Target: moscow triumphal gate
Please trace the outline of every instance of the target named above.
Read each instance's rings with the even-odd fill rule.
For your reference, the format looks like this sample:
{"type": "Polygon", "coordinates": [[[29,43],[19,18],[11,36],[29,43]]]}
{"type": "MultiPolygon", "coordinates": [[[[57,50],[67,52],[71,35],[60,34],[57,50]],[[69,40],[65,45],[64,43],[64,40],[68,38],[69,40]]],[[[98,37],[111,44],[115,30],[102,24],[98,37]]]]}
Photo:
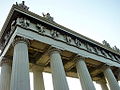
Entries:
{"type": "Polygon", "coordinates": [[[68,77],[79,78],[81,83],[82,89],[85,90],[97,90],[94,86],[93,81],[94,81],[100,84],[103,90],[120,90],[120,88],[118,84],[118,82],[120,78],[120,51],[116,46],[112,48],[110,46],[106,41],[103,41],[103,44],[97,42],[84,36],[73,31],[63,26],[56,23],[49,13],[45,14],[42,15],[44,16],[40,16],[30,11],[28,7],[22,2],[21,4],[15,3],[17,4],[13,5],[6,20],[0,33],[0,51],[1,49],[0,58],[1,71],[0,80],[0,90],[30,90],[30,85],[29,72],[33,72],[34,82],[34,90],[45,90],[44,83],[44,81],[42,72],[47,72],[52,74],[52,78],[54,90],[69,90],[69,87],[66,79],[67,75],[68,77]]]}

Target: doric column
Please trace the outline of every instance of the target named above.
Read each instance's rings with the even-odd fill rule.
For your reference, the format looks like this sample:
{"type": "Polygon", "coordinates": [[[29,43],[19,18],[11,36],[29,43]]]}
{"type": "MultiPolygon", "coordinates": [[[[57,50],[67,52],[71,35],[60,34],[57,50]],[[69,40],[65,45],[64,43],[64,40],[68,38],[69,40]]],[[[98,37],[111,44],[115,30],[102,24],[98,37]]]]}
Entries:
{"type": "Polygon", "coordinates": [[[77,62],[76,65],[77,72],[79,76],[81,83],[82,89],[85,90],[95,90],[95,88],[90,75],[86,65],[83,57],[76,57],[77,62]]]}
{"type": "Polygon", "coordinates": [[[28,41],[26,39],[22,38],[16,38],[14,42],[14,48],[13,61],[12,68],[11,83],[10,90],[30,90],[30,86],[29,75],[29,66],[28,51],[28,41]]]}
{"type": "Polygon", "coordinates": [[[32,69],[33,73],[34,85],[34,90],[45,90],[44,82],[43,77],[42,70],[43,72],[43,67],[33,66],[32,69]]]}
{"type": "Polygon", "coordinates": [[[11,74],[11,63],[9,59],[5,58],[1,61],[1,69],[0,82],[0,90],[10,90],[10,86],[11,74]]]}
{"type": "Polygon", "coordinates": [[[104,75],[106,79],[108,82],[110,89],[111,90],[120,90],[120,88],[116,79],[112,71],[109,66],[103,66],[103,69],[102,67],[104,75]]]}
{"type": "Polygon", "coordinates": [[[50,58],[51,68],[52,74],[53,84],[54,90],[69,90],[67,82],[65,73],[62,61],[59,50],[55,49],[51,49],[49,53],[50,53],[50,58]]]}
{"type": "Polygon", "coordinates": [[[107,82],[106,81],[101,79],[101,80],[95,82],[97,83],[101,86],[102,90],[109,90],[107,86],[107,82]]]}

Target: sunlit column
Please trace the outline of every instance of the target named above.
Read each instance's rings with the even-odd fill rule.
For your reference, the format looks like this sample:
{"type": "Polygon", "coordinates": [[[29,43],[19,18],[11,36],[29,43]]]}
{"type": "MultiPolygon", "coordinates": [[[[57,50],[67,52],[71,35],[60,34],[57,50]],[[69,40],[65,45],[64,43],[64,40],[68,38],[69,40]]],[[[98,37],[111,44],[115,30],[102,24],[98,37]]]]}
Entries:
{"type": "Polygon", "coordinates": [[[95,90],[95,88],[92,80],[86,65],[83,57],[77,57],[77,61],[76,66],[77,72],[79,76],[81,83],[82,89],[85,90],[95,90]]]}
{"type": "Polygon", "coordinates": [[[50,50],[50,58],[51,68],[52,74],[53,84],[54,90],[69,90],[67,82],[65,73],[62,61],[59,50],[55,49],[51,49],[53,50],[50,50]]]}
{"type": "Polygon", "coordinates": [[[104,67],[103,72],[105,77],[108,82],[110,89],[111,90],[120,90],[120,88],[116,79],[112,71],[109,66],[104,66],[103,69],[104,67]]]}
{"type": "Polygon", "coordinates": [[[102,90],[109,90],[107,86],[107,84],[105,80],[104,81],[102,80],[96,82],[101,86],[102,90]]]}
{"type": "Polygon", "coordinates": [[[1,61],[1,69],[0,82],[0,90],[10,90],[10,86],[11,74],[11,63],[9,59],[5,58],[1,61]]]}
{"type": "Polygon", "coordinates": [[[34,66],[32,70],[33,70],[33,74],[34,84],[34,90],[45,90],[44,82],[43,77],[42,70],[43,72],[43,67],[40,67],[34,66]]]}
{"type": "Polygon", "coordinates": [[[28,40],[27,40],[23,38],[16,38],[14,42],[14,48],[13,61],[12,68],[11,83],[10,90],[30,90],[30,86],[29,73],[29,66],[28,51],[28,40]]]}

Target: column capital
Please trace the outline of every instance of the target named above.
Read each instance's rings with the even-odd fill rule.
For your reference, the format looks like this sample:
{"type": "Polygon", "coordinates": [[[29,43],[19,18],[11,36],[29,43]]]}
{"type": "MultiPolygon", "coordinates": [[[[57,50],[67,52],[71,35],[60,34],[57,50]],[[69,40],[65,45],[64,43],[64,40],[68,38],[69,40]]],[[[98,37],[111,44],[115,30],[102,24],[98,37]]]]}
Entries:
{"type": "Polygon", "coordinates": [[[32,72],[36,71],[40,72],[38,71],[42,72],[44,69],[45,68],[40,66],[34,65],[33,65],[31,69],[32,69],[32,72]]]}
{"type": "Polygon", "coordinates": [[[119,82],[120,78],[120,68],[117,68],[117,69],[114,74],[118,77],[116,78],[119,82]]]}
{"type": "Polygon", "coordinates": [[[48,51],[49,56],[50,55],[54,53],[54,52],[58,52],[61,53],[61,50],[56,48],[52,48],[52,46],[48,51]]]}
{"type": "Polygon", "coordinates": [[[107,70],[105,69],[110,68],[110,66],[106,64],[105,64],[101,67],[101,71],[104,72],[104,70],[107,70]]]}
{"type": "Polygon", "coordinates": [[[7,58],[4,57],[0,63],[0,67],[1,66],[4,64],[11,64],[11,60],[7,58]]]}
{"type": "Polygon", "coordinates": [[[17,45],[16,44],[21,42],[27,44],[29,47],[30,43],[29,40],[23,37],[19,37],[15,38],[13,42],[13,46],[17,45]]]}
{"type": "Polygon", "coordinates": [[[85,57],[77,55],[76,54],[74,61],[77,62],[81,60],[85,60],[85,57]]]}

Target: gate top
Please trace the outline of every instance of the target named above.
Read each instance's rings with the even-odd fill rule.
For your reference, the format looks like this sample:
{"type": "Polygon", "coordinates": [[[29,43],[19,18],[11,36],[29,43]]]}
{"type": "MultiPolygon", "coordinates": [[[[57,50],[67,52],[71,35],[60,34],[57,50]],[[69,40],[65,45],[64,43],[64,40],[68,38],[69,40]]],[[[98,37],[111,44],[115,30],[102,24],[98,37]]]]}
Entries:
{"type": "Polygon", "coordinates": [[[108,42],[104,40],[102,44],[95,41],[87,37],[73,31],[55,22],[49,13],[45,14],[42,15],[44,16],[40,16],[30,11],[29,12],[29,7],[26,6],[24,1],[20,4],[16,3],[16,5],[13,5],[5,22],[2,28],[0,35],[0,51],[1,49],[0,58],[0,62],[2,56],[8,56],[12,57],[13,48],[11,48],[12,42],[16,37],[24,37],[30,40],[30,44],[28,48],[30,60],[30,65],[31,69],[35,64],[39,66],[44,67],[44,72],[51,72],[50,69],[49,57],[47,49],[49,51],[52,45],[57,48],[61,50],[61,55],[66,72],[67,76],[77,77],[77,74],[75,65],[77,60],[76,59],[77,56],[81,56],[85,57],[85,60],[87,65],[90,70],[90,74],[91,74],[94,80],[97,80],[103,76],[100,68],[102,64],[106,64],[111,65],[114,71],[117,71],[116,68],[120,67],[120,51],[115,45],[114,48],[111,48],[108,42]]]}
{"type": "MultiPolygon", "coordinates": [[[[37,24],[36,27],[39,28],[43,29],[45,27],[39,24],[40,23],[41,23],[45,25],[45,26],[49,26],[50,30],[52,27],[51,34],[53,37],[54,38],[60,34],[62,35],[64,32],[66,42],[67,44],[75,47],[79,49],[81,49],[91,53],[93,53],[100,56],[99,53],[100,52],[102,57],[108,58],[112,60],[115,59],[115,63],[116,62],[120,64],[120,51],[116,46],[113,48],[110,47],[109,43],[107,43],[104,39],[103,44],[97,42],[87,37],[73,31],[59,24],[57,24],[54,20],[53,22],[53,17],[51,17],[49,13],[45,14],[42,15],[44,16],[40,16],[28,10],[30,8],[26,6],[24,1],[20,4],[16,3],[16,5],[13,5],[7,18],[1,31],[0,36],[0,41],[2,49],[1,48],[2,52],[4,49],[3,49],[6,45],[5,46],[6,42],[4,41],[7,41],[6,38],[12,30],[12,25],[13,27],[16,23],[18,19],[22,22],[20,23],[25,23],[24,27],[25,26],[29,26],[30,22],[31,23],[37,24]],[[84,46],[84,48],[81,48],[81,44],[85,45],[84,46]],[[75,43],[71,43],[71,40],[75,41],[73,42],[75,43]],[[26,18],[21,18],[24,17],[26,18]]],[[[41,31],[41,32],[45,32],[43,31],[45,30],[41,31]]]]}

